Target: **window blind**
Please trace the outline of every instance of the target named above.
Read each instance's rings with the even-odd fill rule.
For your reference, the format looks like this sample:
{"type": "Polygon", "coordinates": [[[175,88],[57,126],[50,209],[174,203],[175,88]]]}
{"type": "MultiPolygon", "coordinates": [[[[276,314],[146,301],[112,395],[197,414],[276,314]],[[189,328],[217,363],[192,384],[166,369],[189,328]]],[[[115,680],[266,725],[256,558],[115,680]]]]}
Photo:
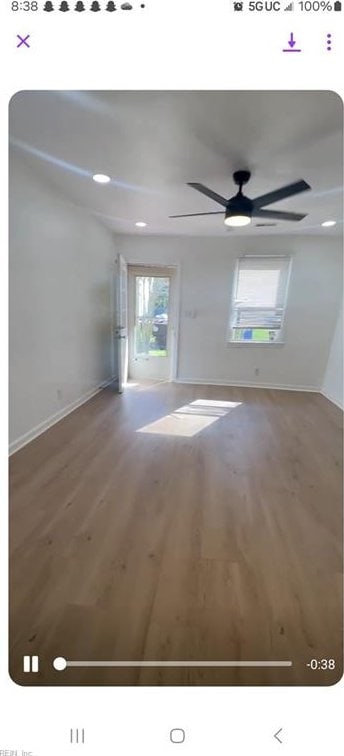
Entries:
{"type": "Polygon", "coordinates": [[[290,258],[285,256],[281,257],[275,256],[250,256],[239,258],[237,272],[232,315],[232,329],[250,328],[281,329],[282,325],[285,306],[288,277],[290,262],[290,258]]]}

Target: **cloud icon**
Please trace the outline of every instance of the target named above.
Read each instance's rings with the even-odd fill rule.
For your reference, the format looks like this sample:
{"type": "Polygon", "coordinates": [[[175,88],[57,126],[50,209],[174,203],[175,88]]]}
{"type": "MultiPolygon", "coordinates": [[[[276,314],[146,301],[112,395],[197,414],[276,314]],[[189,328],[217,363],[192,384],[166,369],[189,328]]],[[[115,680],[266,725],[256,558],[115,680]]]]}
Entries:
{"type": "Polygon", "coordinates": [[[132,10],[133,8],[133,6],[128,2],[126,2],[121,5],[121,9],[126,10],[132,10]]]}

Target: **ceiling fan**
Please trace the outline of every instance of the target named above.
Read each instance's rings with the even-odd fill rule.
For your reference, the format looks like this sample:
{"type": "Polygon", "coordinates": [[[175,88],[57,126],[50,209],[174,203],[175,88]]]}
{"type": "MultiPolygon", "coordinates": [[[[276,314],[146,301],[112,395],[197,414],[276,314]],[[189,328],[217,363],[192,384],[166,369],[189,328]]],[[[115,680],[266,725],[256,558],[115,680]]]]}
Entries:
{"type": "MultiPolygon", "coordinates": [[[[261,209],[266,206],[292,196],[311,189],[308,183],[304,180],[300,180],[258,197],[252,200],[245,196],[242,191],[242,187],[249,181],[251,174],[248,170],[240,170],[233,173],[233,178],[234,182],[239,188],[237,194],[227,200],[227,199],[200,183],[188,183],[188,185],[217,202],[225,208],[225,216],[224,221],[225,225],[235,227],[244,226],[250,224],[252,217],[263,220],[267,219],[291,221],[299,221],[306,217],[306,214],[261,209]]],[[[191,217],[207,215],[222,215],[223,211],[216,212],[196,213],[182,215],[174,215],[168,217],[172,218],[191,217]]]]}

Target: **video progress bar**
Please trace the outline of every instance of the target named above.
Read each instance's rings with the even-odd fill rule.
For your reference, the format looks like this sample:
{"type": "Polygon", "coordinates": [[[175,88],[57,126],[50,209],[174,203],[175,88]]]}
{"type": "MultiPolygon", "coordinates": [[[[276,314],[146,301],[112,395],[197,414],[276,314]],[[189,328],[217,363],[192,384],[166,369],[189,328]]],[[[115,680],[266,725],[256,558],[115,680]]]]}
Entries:
{"type": "Polygon", "coordinates": [[[241,667],[242,668],[272,668],[293,667],[293,661],[272,661],[268,660],[262,661],[184,661],[77,661],[65,660],[60,657],[54,660],[53,665],[55,669],[62,671],[67,668],[124,668],[145,667],[149,668],[176,667],[198,667],[229,668],[241,667]]]}

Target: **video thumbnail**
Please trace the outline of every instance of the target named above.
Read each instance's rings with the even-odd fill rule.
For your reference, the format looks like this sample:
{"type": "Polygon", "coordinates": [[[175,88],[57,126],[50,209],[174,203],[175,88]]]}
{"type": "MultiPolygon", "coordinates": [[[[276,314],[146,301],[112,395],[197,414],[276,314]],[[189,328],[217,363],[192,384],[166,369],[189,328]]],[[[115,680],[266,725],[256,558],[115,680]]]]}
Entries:
{"type": "Polygon", "coordinates": [[[207,686],[212,685],[333,685],[342,676],[342,294],[343,108],[338,95],[325,91],[21,91],[10,101],[10,498],[10,676],[19,685],[207,686]]]}

